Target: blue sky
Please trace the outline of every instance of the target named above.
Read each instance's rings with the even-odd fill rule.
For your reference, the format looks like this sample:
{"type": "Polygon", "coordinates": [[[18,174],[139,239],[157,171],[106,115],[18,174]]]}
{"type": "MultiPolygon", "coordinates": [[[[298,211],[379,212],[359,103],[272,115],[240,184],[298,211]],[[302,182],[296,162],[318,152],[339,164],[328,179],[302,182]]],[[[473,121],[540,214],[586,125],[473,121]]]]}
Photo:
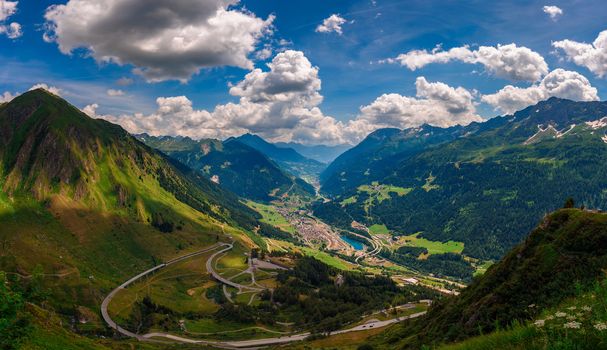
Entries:
{"type": "MultiPolygon", "coordinates": [[[[134,115],[158,115],[159,104],[156,98],[183,96],[187,99],[167,101],[181,104],[174,119],[182,119],[176,127],[170,115],[163,115],[163,121],[148,128],[154,133],[184,133],[194,137],[226,137],[242,131],[251,131],[273,140],[293,140],[306,143],[329,143],[356,142],[368,131],[384,126],[407,127],[426,122],[443,126],[491,117],[523,105],[525,101],[508,104],[501,99],[482,99],[510,85],[524,89],[541,84],[542,80],[521,80],[492,70],[492,63],[485,64],[469,59],[450,58],[446,63],[427,63],[413,70],[395,60],[390,63],[386,61],[415,50],[431,50],[440,44],[443,50],[468,45],[472,52],[480,46],[494,47],[515,43],[518,48],[525,47],[543,58],[549,69],[539,73],[542,78],[558,68],[578,73],[587,79],[589,90],[577,91],[539,92],[541,98],[553,93],[561,97],[580,96],[579,99],[606,99],[607,85],[599,53],[607,48],[593,48],[597,62],[575,56],[576,45],[591,43],[606,29],[607,4],[603,1],[388,1],[319,1],[245,0],[224,8],[257,20],[256,25],[269,22],[257,36],[253,49],[243,49],[251,64],[263,72],[269,72],[267,64],[283,51],[301,52],[304,57],[293,55],[288,58],[308,61],[315,70],[306,80],[310,85],[286,97],[272,97],[272,105],[265,99],[262,108],[252,87],[236,93],[229,88],[243,82],[253,67],[234,67],[234,62],[226,53],[209,66],[201,65],[199,72],[179,81],[171,78],[172,72],[163,72],[160,81],[150,82],[150,76],[133,73],[139,67],[130,56],[103,62],[93,52],[108,54],[131,52],[126,49],[106,48],[102,52],[97,36],[48,30],[49,24],[70,25],[63,12],[50,21],[44,18],[50,5],[72,5],[75,11],[87,11],[87,6],[74,6],[86,0],[57,1],[49,0],[27,1],[20,0],[12,14],[0,22],[0,28],[14,22],[21,25],[20,36],[11,38],[0,29],[0,93],[18,94],[39,83],[59,88],[61,95],[80,108],[95,104],[94,115],[120,122],[133,118],[130,131],[143,131],[148,123],[138,121],[134,115]],[[250,109],[260,107],[258,114],[239,119],[231,112],[214,112],[217,105],[222,106],[230,102],[250,109]],[[335,31],[321,32],[317,30],[324,20],[334,14],[343,19],[340,33],[335,31]],[[407,108],[428,108],[424,118],[411,117],[407,108]],[[552,18],[543,8],[548,5],[557,7],[563,12],[552,18]],[[458,106],[450,108],[452,102],[433,96],[446,94],[457,100],[458,106]],[[569,48],[555,47],[553,41],[571,40],[569,48]],[[256,58],[264,47],[273,51],[266,59],[256,58]],[[229,132],[196,131],[213,127],[233,130],[229,132]],[[364,115],[364,126],[346,124],[364,115]],[[72,48],[71,53],[62,53],[58,47],[61,43],[72,48]],[[108,89],[121,90],[122,96],[108,96],[108,89]],[[133,79],[130,85],[116,84],[120,78],[133,79]],[[470,93],[470,101],[459,101],[469,97],[461,90],[454,92],[458,86],[470,93]],[[376,100],[384,94],[397,94],[383,100],[376,100]],[[51,40],[43,40],[46,27],[51,40]],[[209,124],[213,118],[223,122],[209,124]],[[362,113],[361,106],[370,107],[362,113]],[[435,105],[447,102],[447,107],[435,105]],[[273,116],[259,113],[279,113],[273,116]]],[[[198,3],[209,5],[213,11],[231,1],[208,0],[187,0],[194,6],[198,3]]],[[[269,76],[254,81],[266,87],[272,80],[269,76]]],[[[121,21],[113,33],[130,30],[121,21]]],[[[148,6],[162,8],[162,1],[150,1],[148,6]]],[[[175,16],[179,19],[187,14],[176,11],[175,16]]],[[[140,20],[135,16],[130,23],[140,20]]]]}

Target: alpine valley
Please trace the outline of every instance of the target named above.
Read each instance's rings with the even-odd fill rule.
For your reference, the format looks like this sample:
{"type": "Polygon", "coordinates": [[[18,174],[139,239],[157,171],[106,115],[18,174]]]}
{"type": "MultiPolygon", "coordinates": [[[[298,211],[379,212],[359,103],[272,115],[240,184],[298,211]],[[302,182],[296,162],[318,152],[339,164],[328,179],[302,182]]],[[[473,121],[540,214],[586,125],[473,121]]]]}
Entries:
{"type": "Polygon", "coordinates": [[[550,3],[526,2],[354,0],[305,2],[241,0],[90,0],[34,1],[0,0],[0,350],[180,350],[184,349],[389,350],[607,350],[607,102],[601,92],[607,88],[607,55],[606,4],[595,0],[550,3]]]}

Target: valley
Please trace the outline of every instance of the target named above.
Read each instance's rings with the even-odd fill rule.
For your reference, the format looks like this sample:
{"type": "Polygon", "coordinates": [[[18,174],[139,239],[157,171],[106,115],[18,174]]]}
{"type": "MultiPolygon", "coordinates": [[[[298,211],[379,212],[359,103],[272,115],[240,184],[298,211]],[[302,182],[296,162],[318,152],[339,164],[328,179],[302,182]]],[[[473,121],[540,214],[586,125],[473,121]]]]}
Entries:
{"type": "MultiPolygon", "coordinates": [[[[592,158],[603,157],[593,133],[604,124],[592,122],[543,139],[525,134],[497,148],[468,149],[459,145],[456,154],[441,154],[448,146],[408,149],[400,157],[402,163],[445,157],[451,159],[445,167],[416,166],[412,173],[400,169],[380,180],[356,180],[350,189],[334,193],[327,191],[320,168],[308,168],[320,182],[313,185],[290,173],[294,168],[263,153],[277,150],[248,135],[258,150],[234,140],[224,141],[130,135],[117,126],[86,116],[60,98],[40,89],[26,93],[0,108],[0,130],[7,140],[0,144],[4,175],[0,200],[1,240],[0,277],[12,288],[29,303],[21,312],[32,326],[31,339],[50,339],[61,327],[44,323],[34,315],[49,312],[71,329],[54,340],[58,344],[79,336],[104,349],[139,344],[147,348],[197,346],[240,349],[281,346],[297,349],[308,344],[328,344],[345,339],[387,350],[393,341],[412,349],[423,343],[460,341],[480,335],[464,321],[456,321],[458,310],[488,332],[496,329],[487,321],[495,311],[503,323],[537,316],[516,305],[511,292],[501,293],[502,278],[518,279],[519,274],[545,280],[552,270],[560,272],[551,281],[562,287],[560,294],[538,289],[522,293],[516,298],[540,298],[548,309],[576,295],[583,299],[599,263],[600,250],[584,253],[589,240],[602,246],[604,213],[586,209],[598,195],[589,190],[601,184],[598,173],[588,185],[589,196],[578,210],[569,198],[563,209],[545,217],[527,239],[514,245],[514,251],[529,249],[531,256],[519,255],[552,267],[547,270],[512,267],[513,252],[498,260],[495,254],[475,254],[488,243],[461,234],[467,219],[485,220],[470,214],[489,203],[500,203],[506,210],[502,222],[521,210],[530,211],[542,202],[526,200],[527,183],[502,188],[491,181],[475,191],[484,201],[452,191],[464,177],[482,181],[475,172],[508,165],[519,170],[529,167],[549,172],[545,181],[568,182],[561,173],[581,175],[582,168],[568,169],[573,160],[544,147],[576,146],[592,158]],[[584,270],[570,270],[564,250],[572,249],[584,270]],[[572,232],[589,234],[570,245],[548,237],[569,237],[572,232]],[[434,236],[438,218],[451,213],[456,215],[434,236]],[[485,303],[487,292],[513,308],[509,313],[500,304],[485,303]],[[439,211],[426,207],[450,200],[453,209],[446,206],[439,211]],[[50,164],[45,159],[47,153],[63,155],[50,164]],[[578,295],[566,281],[582,283],[578,295]],[[521,151],[516,157],[507,152],[509,146],[521,151]],[[419,335],[434,332],[436,338],[428,339],[419,335]],[[523,199],[525,208],[512,205],[523,199]],[[78,137],[65,139],[64,132],[78,137]],[[395,224],[403,215],[407,222],[395,224]],[[478,285],[493,284],[489,290],[478,285]]],[[[466,137],[482,139],[512,130],[502,120],[466,137]]],[[[498,220],[487,224],[486,230],[501,230],[498,220]]],[[[440,142],[465,143],[464,137],[440,142]]],[[[412,131],[406,131],[403,143],[407,143],[412,131]]],[[[498,247],[507,247],[508,242],[496,241],[498,247]]],[[[309,162],[298,157],[300,167],[309,162]]],[[[572,105],[572,116],[581,107],[572,105]]],[[[512,331],[528,332],[523,326],[512,331]]],[[[514,182],[507,172],[501,176],[514,182]]],[[[366,169],[361,176],[372,176],[366,169]]]]}

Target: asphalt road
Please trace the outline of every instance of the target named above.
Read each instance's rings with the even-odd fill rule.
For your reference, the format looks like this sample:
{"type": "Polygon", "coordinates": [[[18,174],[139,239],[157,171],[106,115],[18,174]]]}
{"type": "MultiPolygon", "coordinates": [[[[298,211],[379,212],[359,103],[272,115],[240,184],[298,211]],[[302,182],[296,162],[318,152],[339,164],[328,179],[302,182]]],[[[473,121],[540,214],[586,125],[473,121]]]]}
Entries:
{"type": "MultiPolygon", "coordinates": [[[[103,301],[101,307],[102,317],[109,326],[125,336],[135,338],[141,341],[152,341],[156,338],[162,338],[182,343],[199,344],[205,344],[220,348],[231,349],[238,349],[255,348],[276,345],[305,340],[311,334],[308,332],[292,335],[271,338],[222,342],[191,339],[178,336],[167,333],[151,333],[140,335],[129,331],[121,327],[115,322],[111,318],[108,313],[108,306],[112,299],[120,290],[124,289],[139,279],[160,269],[188,258],[198,255],[206,253],[219,247],[224,246],[224,248],[216,252],[207,259],[206,266],[207,270],[216,279],[220,282],[233,287],[260,291],[264,289],[241,285],[226,279],[219,275],[212,267],[212,262],[215,257],[233,248],[233,243],[218,243],[203,250],[188,254],[157,266],[143,272],[131,278],[110,292],[103,301]]],[[[414,314],[383,321],[373,321],[354,327],[332,332],[331,335],[335,335],[384,327],[396,323],[422,316],[426,312],[420,312],[414,314]]]]}
{"type": "MultiPolygon", "coordinates": [[[[266,346],[283,344],[293,342],[302,341],[311,335],[308,331],[304,333],[288,336],[260,339],[235,341],[217,342],[189,339],[165,333],[150,333],[143,336],[145,339],[156,338],[164,338],[180,342],[194,344],[206,344],[228,349],[241,349],[262,347],[266,346]]],[[[425,311],[410,315],[383,321],[375,321],[371,322],[351,328],[335,331],[329,335],[336,335],[385,327],[403,321],[423,316],[426,312],[425,311]]]]}
{"type": "MultiPolygon", "coordinates": [[[[126,336],[136,338],[140,340],[144,339],[142,336],[129,331],[121,327],[110,318],[108,311],[108,305],[116,294],[130,285],[139,279],[158,270],[188,258],[202,254],[217,248],[223,244],[216,244],[202,250],[182,256],[165,263],[158,265],[135,276],[125,282],[110,292],[103,301],[101,305],[101,312],[104,320],[111,328],[115,329],[120,333],[126,336]]],[[[225,242],[223,245],[227,245],[225,242]]]]}
{"type": "Polygon", "coordinates": [[[232,249],[234,244],[230,243],[231,244],[224,243],[226,248],[216,252],[206,261],[206,269],[215,279],[221,283],[241,290],[261,291],[264,289],[255,287],[247,286],[236,283],[225,278],[218,274],[213,268],[212,263],[215,257],[223,253],[232,249]]]}

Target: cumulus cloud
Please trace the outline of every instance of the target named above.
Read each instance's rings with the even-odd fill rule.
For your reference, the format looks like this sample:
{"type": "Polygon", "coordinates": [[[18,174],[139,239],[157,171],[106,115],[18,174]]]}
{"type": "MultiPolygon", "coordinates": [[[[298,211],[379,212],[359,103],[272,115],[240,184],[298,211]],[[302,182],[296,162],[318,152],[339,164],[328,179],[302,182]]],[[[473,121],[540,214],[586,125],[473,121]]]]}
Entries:
{"type": "MultiPolygon", "coordinates": [[[[50,86],[44,83],[38,83],[29,88],[28,91],[30,91],[38,89],[43,89],[49,92],[58,96],[62,95],[61,94],[61,89],[58,88],[54,86],[50,86]]],[[[15,98],[21,94],[19,93],[12,93],[8,91],[6,91],[2,94],[0,94],[0,103],[9,102],[13,100],[15,98]]]]}
{"type": "Polygon", "coordinates": [[[246,75],[244,79],[230,88],[230,94],[239,97],[239,102],[219,105],[212,111],[194,109],[191,99],[183,96],[157,98],[157,111],[149,115],[140,114],[117,116],[101,116],[104,118],[120,124],[133,133],[147,132],[156,135],[167,134],[189,136],[195,138],[223,138],[251,132],[273,141],[293,141],[328,143],[342,143],[346,141],[342,133],[343,125],[331,117],[325,116],[318,106],[322,102],[321,83],[318,73],[318,68],[312,65],[302,52],[289,50],[277,54],[271,62],[267,64],[268,70],[255,69],[246,75]]]}
{"type": "Polygon", "coordinates": [[[315,31],[321,33],[326,33],[335,32],[341,35],[343,34],[342,27],[347,21],[338,14],[332,14],[331,16],[323,20],[322,24],[317,26],[315,31]]]}
{"type": "Polygon", "coordinates": [[[548,6],[543,6],[543,12],[549,15],[550,18],[554,21],[556,21],[559,17],[563,15],[563,10],[560,8],[556,6],[552,5],[546,5],[548,6]]]}
{"type": "Polygon", "coordinates": [[[54,86],[50,86],[44,83],[39,83],[34,85],[28,90],[30,91],[38,89],[43,89],[55,95],[60,96],[61,96],[61,89],[54,86]]]}
{"type": "Polygon", "coordinates": [[[10,39],[16,39],[22,36],[22,32],[20,24],[16,22],[9,23],[5,23],[9,18],[17,12],[18,1],[0,0],[0,35],[4,34],[10,39]]]}
{"type": "MultiPolygon", "coordinates": [[[[482,120],[475,112],[474,94],[461,87],[454,88],[439,82],[428,82],[423,76],[416,80],[417,95],[413,97],[390,94],[383,95],[369,105],[361,107],[360,112],[356,119],[346,122],[342,122],[324,114],[319,107],[323,99],[318,67],[313,66],[301,51],[287,50],[276,55],[265,70],[255,69],[246,75],[243,80],[230,87],[230,94],[239,98],[238,102],[218,105],[211,111],[194,108],[192,101],[184,96],[158,98],[156,112],[149,114],[138,114],[115,116],[107,115],[97,116],[121,125],[134,134],[144,132],[154,135],[181,135],[196,138],[224,138],[249,132],[257,134],[271,141],[292,141],[310,144],[337,144],[358,142],[375,129],[385,127],[395,127],[402,128],[418,126],[426,123],[438,126],[448,126],[482,120]]],[[[85,108],[91,115],[96,113],[97,105],[85,108]]]]}
{"type": "Polygon", "coordinates": [[[491,46],[481,46],[476,50],[472,50],[467,46],[452,48],[445,52],[439,45],[431,51],[423,50],[414,50],[399,56],[393,59],[384,60],[383,62],[392,63],[397,62],[411,70],[414,71],[433,63],[448,63],[452,61],[460,61],[466,63],[483,65],[487,71],[495,76],[515,81],[538,81],[543,76],[548,73],[548,66],[543,57],[539,54],[526,47],[520,47],[514,44],[491,46]]]}
{"type": "Polygon", "coordinates": [[[99,107],[99,105],[97,104],[91,104],[86,106],[81,110],[84,112],[84,113],[93,118],[97,118],[98,117],[96,112],[99,107]]]}
{"type": "Polygon", "coordinates": [[[592,101],[599,100],[596,88],[591,85],[587,78],[577,72],[564,70],[559,68],[554,70],[544,77],[540,83],[524,88],[516,87],[509,85],[505,87],[493,94],[482,96],[482,101],[491,105],[497,110],[507,114],[511,114],[528,106],[551,97],[556,97],[580,101],[592,101]]]}
{"type": "Polygon", "coordinates": [[[4,92],[4,93],[0,95],[0,103],[3,103],[12,101],[16,96],[16,94],[12,94],[11,92],[7,91],[4,92]]]}
{"type": "Polygon", "coordinates": [[[599,33],[599,34],[592,44],[574,41],[566,39],[561,41],[556,41],[552,43],[553,47],[563,50],[568,60],[572,61],[577,65],[585,67],[601,79],[607,75],[607,30],[606,30],[599,33]]]}
{"type": "Polygon", "coordinates": [[[408,128],[427,124],[444,127],[460,124],[465,125],[471,122],[483,120],[476,113],[473,94],[465,88],[460,87],[454,88],[440,82],[428,82],[423,76],[416,79],[417,97],[404,96],[397,94],[384,94],[368,105],[360,108],[360,116],[352,123],[369,131],[384,127],[408,128]]]}
{"type": "Polygon", "coordinates": [[[177,1],[149,0],[70,0],[64,5],[52,5],[45,12],[46,25],[45,40],[57,43],[62,54],[71,54],[76,48],[84,48],[99,62],[112,62],[120,65],[129,64],[135,66],[134,72],[150,82],[177,80],[184,82],[205,67],[233,66],[250,69],[254,66],[248,56],[254,52],[259,39],[271,32],[274,17],[270,16],[264,20],[247,11],[234,8],[239,0],[181,0],[177,1]]]}
{"type": "Polygon", "coordinates": [[[123,91],[119,89],[108,89],[106,92],[108,96],[113,97],[123,96],[125,95],[124,91],[123,91]]]}

